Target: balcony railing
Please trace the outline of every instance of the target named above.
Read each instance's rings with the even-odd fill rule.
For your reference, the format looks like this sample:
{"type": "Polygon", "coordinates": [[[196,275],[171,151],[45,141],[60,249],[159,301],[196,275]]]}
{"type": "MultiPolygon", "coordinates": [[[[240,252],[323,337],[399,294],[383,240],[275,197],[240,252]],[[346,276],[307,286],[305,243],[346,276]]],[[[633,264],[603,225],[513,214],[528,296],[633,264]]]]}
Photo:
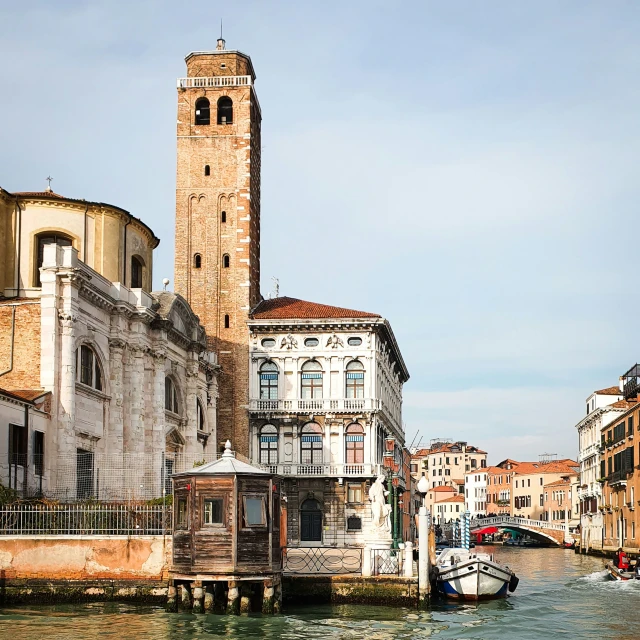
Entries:
{"type": "Polygon", "coordinates": [[[623,470],[615,471],[609,475],[608,480],[609,484],[612,485],[623,483],[627,484],[626,483],[627,478],[628,474],[632,472],[631,470],[627,470],[623,470]]]}
{"type": "Polygon", "coordinates": [[[594,443],[585,448],[584,450],[579,453],[578,461],[581,462],[588,458],[597,454],[601,452],[601,447],[600,443],[594,443]]]}
{"type": "Polygon", "coordinates": [[[177,88],[205,88],[239,86],[249,86],[253,83],[251,76],[219,76],[215,77],[194,77],[178,78],[177,83],[177,88]]]}
{"type": "Polygon", "coordinates": [[[271,473],[285,477],[289,476],[308,477],[372,477],[381,473],[382,465],[376,464],[297,464],[282,463],[274,465],[268,465],[267,467],[271,473]]]}
{"type": "Polygon", "coordinates": [[[250,399],[249,410],[253,412],[274,413],[279,412],[302,413],[313,413],[336,412],[357,413],[379,409],[380,405],[379,400],[370,398],[321,398],[317,399],[250,399]]]}

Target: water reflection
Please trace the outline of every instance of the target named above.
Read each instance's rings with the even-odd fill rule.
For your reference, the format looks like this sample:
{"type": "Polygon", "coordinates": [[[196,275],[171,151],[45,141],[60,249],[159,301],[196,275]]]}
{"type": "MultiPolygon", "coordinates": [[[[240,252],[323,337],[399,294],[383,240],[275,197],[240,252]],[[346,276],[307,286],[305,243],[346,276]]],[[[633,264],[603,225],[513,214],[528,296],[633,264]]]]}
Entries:
{"type": "Polygon", "coordinates": [[[491,546],[485,550],[495,553],[497,560],[512,567],[522,579],[513,597],[478,604],[441,602],[434,603],[430,611],[420,612],[410,609],[345,605],[308,607],[289,610],[282,616],[245,615],[236,617],[217,615],[169,614],[158,608],[134,606],[113,603],[72,606],[14,607],[0,610],[0,637],[21,640],[106,638],[167,639],[204,639],[221,638],[242,640],[262,638],[341,640],[364,639],[368,640],[417,639],[430,637],[481,640],[547,640],[552,637],[636,640],[640,635],[640,582],[613,582],[606,580],[602,560],[555,549],[511,549],[491,546]]]}

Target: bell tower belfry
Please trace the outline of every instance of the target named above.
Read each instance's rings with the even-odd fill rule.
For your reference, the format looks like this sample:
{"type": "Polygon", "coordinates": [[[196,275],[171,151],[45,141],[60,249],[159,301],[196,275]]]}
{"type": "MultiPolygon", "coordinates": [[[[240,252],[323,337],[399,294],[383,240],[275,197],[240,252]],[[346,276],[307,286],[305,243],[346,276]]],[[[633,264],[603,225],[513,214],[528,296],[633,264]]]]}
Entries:
{"type": "Polygon", "coordinates": [[[192,52],[186,57],[187,77],[178,79],[176,220],[175,257],[175,291],[186,298],[206,330],[210,348],[217,353],[222,372],[219,382],[217,445],[230,439],[238,452],[248,456],[249,446],[248,395],[249,385],[249,334],[246,322],[250,311],[260,300],[260,189],[261,113],[254,86],[256,76],[249,56],[238,51],[225,50],[225,41],[220,38],[214,51],[192,52]]]}

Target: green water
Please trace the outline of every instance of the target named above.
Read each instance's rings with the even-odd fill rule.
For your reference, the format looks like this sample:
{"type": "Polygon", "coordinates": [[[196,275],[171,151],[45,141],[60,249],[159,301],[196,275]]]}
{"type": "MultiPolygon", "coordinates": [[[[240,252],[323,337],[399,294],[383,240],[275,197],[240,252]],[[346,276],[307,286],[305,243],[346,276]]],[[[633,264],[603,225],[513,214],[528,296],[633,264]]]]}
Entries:
{"type": "Polygon", "coordinates": [[[169,614],[159,608],[113,604],[34,606],[0,610],[0,639],[12,640],[54,638],[74,639],[97,638],[176,639],[180,638],[201,639],[225,638],[230,639],[261,638],[344,640],[418,639],[427,637],[485,640],[499,639],[538,640],[553,638],[586,638],[638,640],[640,636],[640,582],[611,582],[606,579],[601,559],[574,555],[572,551],[556,549],[507,549],[491,547],[498,560],[511,566],[521,578],[517,592],[505,600],[469,605],[438,603],[425,612],[402,608],[355,606],[324,606],[289,608],[280,616],[240,616],[169,614]]]}

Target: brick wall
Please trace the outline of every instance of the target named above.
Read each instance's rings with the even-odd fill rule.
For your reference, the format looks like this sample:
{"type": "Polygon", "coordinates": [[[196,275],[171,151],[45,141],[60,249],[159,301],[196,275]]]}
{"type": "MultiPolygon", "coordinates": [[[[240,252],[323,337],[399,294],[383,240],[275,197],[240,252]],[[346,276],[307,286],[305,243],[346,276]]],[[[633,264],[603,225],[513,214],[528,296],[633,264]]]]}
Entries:
{"type": "Polygon", "coordinates": [[[15,330],[13,364],[13,370],[0,377],[0,387],[7,389],[29,389],[40,388],[41,315],[40,301],[25,301],[21,303],[14,300],[0,302],[0,372],[10,368],[11,355],[12,311],[15,307],[15,330]]]}

